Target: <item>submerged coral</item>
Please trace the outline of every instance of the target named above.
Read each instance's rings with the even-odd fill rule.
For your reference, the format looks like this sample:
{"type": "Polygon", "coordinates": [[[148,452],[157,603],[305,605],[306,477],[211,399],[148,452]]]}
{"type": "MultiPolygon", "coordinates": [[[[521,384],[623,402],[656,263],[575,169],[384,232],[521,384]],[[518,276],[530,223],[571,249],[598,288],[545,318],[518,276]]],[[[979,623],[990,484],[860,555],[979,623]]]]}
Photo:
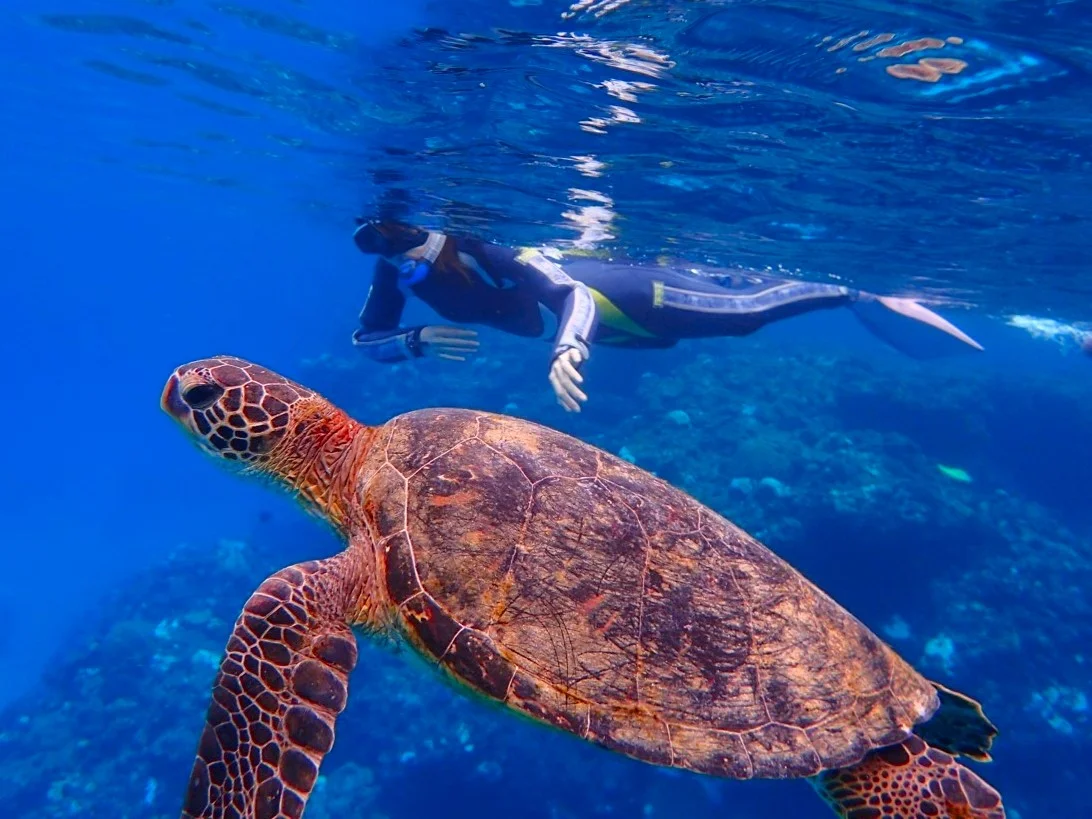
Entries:
{"type": "MultiPolygon", "coordinates": [[[[512,352],[499,352],[477,363],[474,375],[429,363],[382,368],[329,358],[304,368],[298,376],[365,421],[378,421],[428,403],[511,411],[561,427],[672,481],[761,538],[937,680],[979,698],[1000,730],[994,769],[983,771],[1016,810],[1037,798],[1021,782],[1048,788],[1075,775],[1088,756],[1088,646],[1092,644],[1092,549],[1077,492],[1090,478],[1079,448],[1092,434],[1080,385],[984,373],[947,376],[907,367],[896,372],[864,360],[767,350],[755,342],[727,368],[712,345],[694,345],[685,355],[641,358],[646,369],[588,370],[594,389],[587,413],[560,416],[542,380],[525,378],[512,352]],[[1047,412],[1054,422],[1032,423],[1047,412]]],[[[183,547],[115,592],[33,692],[0,715],[0,764],[6,772],[8,813],[36,817],[175,817],[192,760],[214,669],[241,603],[266,574],[306,556],[256,535],[252,542],[225,541],[206,548],[183,547]]],[[[351,695],[307,814],[314,819],[436,814],[458,802],[529,817],[712,814],[726,787],[739,814],[821,815],[806,789],[724,784],[687,776],[667,776],[458,696],[409,653],[364,641],[351,695]]],[[[1059,807],[1059,815],[1092,815],[1092,800],[1059,807]]]]}

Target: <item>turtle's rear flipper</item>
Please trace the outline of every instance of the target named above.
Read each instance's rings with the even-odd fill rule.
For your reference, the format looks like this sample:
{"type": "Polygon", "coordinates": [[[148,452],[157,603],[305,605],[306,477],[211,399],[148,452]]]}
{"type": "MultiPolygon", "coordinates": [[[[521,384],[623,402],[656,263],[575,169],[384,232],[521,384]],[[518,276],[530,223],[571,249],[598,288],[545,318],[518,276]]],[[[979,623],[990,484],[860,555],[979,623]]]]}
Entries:
{"type": "Polygon", "coordinates": [[[868,329],[871,333],[902,353],[918,359],[934,358],[966,351],[970,348],[983,350],[981,345],[953,324],[929,309],[910,299],[891,297],[878,297],[863,293],[860,298],[851,304],[852,312],[868,329]]]}
{"type": "Polygon", "coordinates": [[[960,693],[933,682],[940,698],[940,707],[928,721],[914,727],[914,732],[931,746],[957,756],[962,755],[980,761],[989,761],[992,742],[998,732],[996,728],[985,716],[979,703],[960,693]]]}
{"type": "Polygon", "coordinates": [[[226,819],[230,817],[260,817],[264,819],[299,819],[317,777],[322,758],[333,745],[335,720],[346,704],[348,675],[357,661],[357,644],[348,624],[352,613],[343,609],[360,596],[352,593],[352,563],[344,553],[329,559],[298,564],[269,576],[249,599],[235,625],[213,687],[212,698],[186,793],[181,819],[226,819]]]}
{"type": "Polygon", "coordinates": [[[898,816],[914,819],[1004,819],[1005,813],[1000,795],[982,779],[945,752],[929,746],[919,737],[912,735],[899,744],[873,751],[856,765],[826,772],[810,780],[817,791],[842,819],[881,819],[898,816]]]}

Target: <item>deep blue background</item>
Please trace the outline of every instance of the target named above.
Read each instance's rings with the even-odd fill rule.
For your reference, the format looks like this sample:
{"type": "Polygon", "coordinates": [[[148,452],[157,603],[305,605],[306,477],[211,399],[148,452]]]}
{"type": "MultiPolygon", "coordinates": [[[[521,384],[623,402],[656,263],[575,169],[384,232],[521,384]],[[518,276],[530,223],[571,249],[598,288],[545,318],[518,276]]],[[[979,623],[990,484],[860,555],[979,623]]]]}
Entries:
{"type": "MultiPolygon", "coordinates": [[[[1090,320],[1087,241],[1088,139],[1073,141],[1089,120],[1087,93],[1048,79],[988,103],[945,109],[954,120],[995,121],[1001,137],[971,130],[939,139],[933,170],[950,160],[970,180],[987,173],[990,185],[924,201],[908,177],[897,180],[885,208],[809,212],[811,193],[782,186],[774,153],[765,172],[739,173],[734,191],[714,172],[709,188],[665,194],[644,180],[672,150],[669,106],[650,119],[651,136],[607,143],[618,175],[597,180],[573,172],[573,158],[588,154],[587,132],[550,127],[553,117],[506,107],[504,85],[487,98],[458,96],[477,87],[478,75],[429,73],[441,59],[474,63],[476,56],[395,45],[413,26],[453,14],[449,6],[263,3],[265,11],[300,17],[346,38],[335,49],[271,33],[191,2],[162,6],[135,2],[49,3],[9,0],[0,13],[0,258],[5,260],[2,394],[5,592],[0,601],[0,703],[30,688],[71,627],[94,612],[105,592],[179,543],[248,538],[262,515],[293,515],[286,501],[209,466],[157,408],[163,382],[174,365],[206,355],[230,352],[293,374],[304,358],[345,353],[370,269],[348,241],[352,217],[394,190],[432,224],[456,223],[514,242],[572,238],[573,187],[608,191],[621,215],[613,228],[630,250],[663,251],[648,217],[661,209],[665,234],[687,223],[726,227],[709,240],[726,261],[736,241],[743,256],[834,275],[863,278],[872,288],[945,294],[971,305],[950,315],[988,347],[988,356],[936,364],[942,374],[969,368],[1056,376],[1058,383],[1087,383],[1090,365],[1067,336],[1054,345],[1005,324],[1013,311],[1053,317],[1068,326],[1090,320]],[[193,48],[140,31],[77,34],[40,21],[49,14],[122,14],[195,39],[193,48]],[[142,62],[141,53],[197,60],[203,51],[211,64],[233,54],[238,76],[258,78],[254,95],[203,85],[181,69],[142,62]],[[518,176],[501,146],[541,126],[559,161],[536,178],[518,176]],[[165,83],[123,81],[86,62],[125,64],[165,83]],[[323,83],[313,95],[298,77],[276,92],[277,66],[293,66],[323,83]],[[244,118],[200,107],[183,98],[193,94],[252,113],[244,118]],[[830,223],[824,241],[803,236],[795,225],[830,223]],[[1023,107],[1023,97],[1044,105],[1054,87],[1066,94],[1053,109],[1023,107]],[[337,109],[330,88],[345,89],[358,103],[337,109]],[[1019,125],[1037,131],[1044,144],[1020,143],[1019,125]],[[1004,244],[1005,228],[1021,238],[1017,247],[1004,244]],[[958,153],[959,145],[983,148],[980,156],[958,153]],[[212,35],[189,24],[204,17],[212,35]],[[918,251],[935,262],[916,268],[918,251]]],[[[996,449],[1019,453],[1008,466],[1031,477],[1012,489],[1056,503],[1075,522],[1086,522],[1089,439],[1069,436],[1089,404],[1066,404],[1067,416],[1044,416],[1036,399],[1014,395],[1012,425],[994,430],[996,449]],[[1021,451],[1021,436],[1031,427],[1039,434],[1035,451],[1021,451]]],[[[990,31],[984,4],[966,4],[919,22],[917,34],[969,26],[1017,53],[1024,47],[1050,51],[1083,78],[1072,50],[1080,29],[1068,4],[1022,4],[1056,39],[1037,35],[1014,12],[1007,31],[990,31]]],[[[845,316],[820,316],[769,330],[769,341],[872,358],[895,369],[912,366],[883,348],[845,316]]],[[[929,120],[906,95],[885,100],[860,85],[861,128],[901,129],[929,120]]],[[[829,154],[848,137],[809,132],[795,118],[779,133],[795,151],[829,154]]],[[[529,30],[558,32],[557,4],[495,11],[507,26],[525,19],[529,30]]],[[[756,56],[751,74],[774,85],[800,80],[787,57],[767,64],[756,56]]],[[[730,132],[749,133],[785,113],[759,98],[730,132]]],[[[602,363],[597,376],[602,394],[625,395],[634,382],[602,363]]],[[[521,51],[480,57],[489,70],[520,72],[521,51]]],[[[831,5],[830,14],[859,28],[870,14],[831,5]]],[[[924,422],[915,434],[950,449],[957,445],[924,422]]],[[[492,29],[483,5],[481,23],[466,16],[454,31],[492,29]]],[[[657,360],[660,373],[687,359],[682,350],[657,360]]],[[[406,398],[420,405],[443,402],[443,395],[425,391],[406,398]]],[[[869,180],[887,180],[882,151],[869,180]]],[[[703,256],[708,249],[690,234],[688,249],[703,256]]],[[[543,419],[563,427],[573,423],[558,412],[543,419]]],[[[784,33],[787,18],[774,17],[769,30],[784,33]]],[[[481,404],[498,401],[483,383],[481,404]]],[[[931,135],[899,150],[933,144],[931,135]]],[[[677,110],[679,121],[706,115],[677,110]]],[[[890,162],[912,165],[896,150],[890,162]]],[[[895,13],[877,3],[876,18],[895,13]]],[[[623,23],[607,34],[623,40],[623,23]]]]}
{"type": "MultiPolygon", "coordinates": [[[[178,363],[224,351],[289,368],[303,355],[341,346],[351,329],[368,283],[360,278],[360,258],[346,238],[353,210],[334,218],[315,218],[288,193],[299,170],[277,160],[203,162],[203,171],[225,170],[243,177],[243,187],[219,187],[142,171],[134,137],[167,129],[187,133],[222,129],[222,119],[156,87],[131,86],[87,70],[80,59],[102,55],[99,38],[64,37],[34,20],[44,6],[24,1],[0,9],[0,49],[5,65],[0,114],[1,251],[9,263],[4,278],[6,382],[0,418],[5,434],[3,488],[8,566],[5,612],[3,699],[30,683],[74,617],[93,608],[105,588],[187,538],[240,537],[250,530],[258,509],[278,503],[261,490],[207,467],[158,409],[158,399],[167,374],[178,363]]],[[[381,34],[383,19],[370,10],[340,11],[330,4],[331,24],[368,36],[381,34]]],[[[143,11],[138,4],[52,4],[48,12],[143,11]]],[[[247,32],[236,33],[235,47],[245,49],[247,32]]],[[[351,185],[340,195],[352,201],[351,185]]]]}

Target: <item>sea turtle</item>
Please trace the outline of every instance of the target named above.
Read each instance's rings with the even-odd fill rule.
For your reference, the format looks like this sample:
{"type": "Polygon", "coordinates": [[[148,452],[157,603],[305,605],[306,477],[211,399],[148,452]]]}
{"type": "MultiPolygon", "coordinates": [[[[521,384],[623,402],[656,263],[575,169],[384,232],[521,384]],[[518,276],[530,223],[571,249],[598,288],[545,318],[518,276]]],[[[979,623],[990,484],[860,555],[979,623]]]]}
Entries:
{"type": "Polygon", "coordinates": [[[854,617],[759,542],[683,492],[625,461],[550,428],[507,416],[459,409],[420,409],[367,428],[309,389],[238,357],[217,357],[180,366],[168,379],[160,403],[207,451],[250,474],[270,476],[331,523],[347,542],[345,552],[287,567],[265,579],[244,606],[222,658],[182,813],[183,818],[289,819],[301,816],[347,697],[348,678],[358,656],[352,628],[397,634],[466,686],[518,712],[639,760],[723,777],[808,778],[838,814],[849,819],[911,818],[1002,819],[1000,795],[953,756],[985,760],[996,731],[976,703],[921,676],[854,617]]]}

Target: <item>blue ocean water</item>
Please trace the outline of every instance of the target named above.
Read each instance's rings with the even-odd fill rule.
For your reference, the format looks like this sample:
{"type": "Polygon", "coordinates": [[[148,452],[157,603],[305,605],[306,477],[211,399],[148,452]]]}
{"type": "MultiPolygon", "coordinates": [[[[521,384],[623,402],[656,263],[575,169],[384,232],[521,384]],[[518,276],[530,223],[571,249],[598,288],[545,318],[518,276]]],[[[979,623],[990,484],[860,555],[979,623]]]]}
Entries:
{"type": "MultiPolygon", "coordinates": [[[[636,460],[759,536],[927,673],[980,699],[1000,730],[994,763],[975,768],[1004,794],[1012,817],[1090,816],[1092,646],[1092,361],[1079,347],[1091,327],[1089,13],[1080,2],[577,2],[232,3],[183,0],[7,0],[0,10],[0,166],[5,194],[0,250],[8,261],[4,473],[7,575],[1,639],[0,742],[11,816],[177,816],[217,656],[245,596],[273,569],[338,548],[287,500],[212,467],[158,410],[163,381],[178,363],[223,352],[250,358],[312,385],[369,424],[420,406],[462,406],[517,413],[636,460]],[[586,369],[591,400],[579,417],[564,414],[548,393],[545,344],[488,333],[475,364],[428,361],[392,368],[363,360],[349,344],[372,269],[350,241],[353,217],[384,207],[426,225],[511,245],[543,245],[749,266],[926,300],[986,346],[984,354],[918,363],[888,350],[841,311],[792,319],[747,338],[686,343],[670,351],[597,351],[586,369]]],[[[353,677],[353,699],[308,815],[341,817],[503,811],[535,816],[822,816],[825,809],[799,782],[723,783],[664,773],[598,751],[455,697],[406,659],[374,650],[353,677]]]]}

